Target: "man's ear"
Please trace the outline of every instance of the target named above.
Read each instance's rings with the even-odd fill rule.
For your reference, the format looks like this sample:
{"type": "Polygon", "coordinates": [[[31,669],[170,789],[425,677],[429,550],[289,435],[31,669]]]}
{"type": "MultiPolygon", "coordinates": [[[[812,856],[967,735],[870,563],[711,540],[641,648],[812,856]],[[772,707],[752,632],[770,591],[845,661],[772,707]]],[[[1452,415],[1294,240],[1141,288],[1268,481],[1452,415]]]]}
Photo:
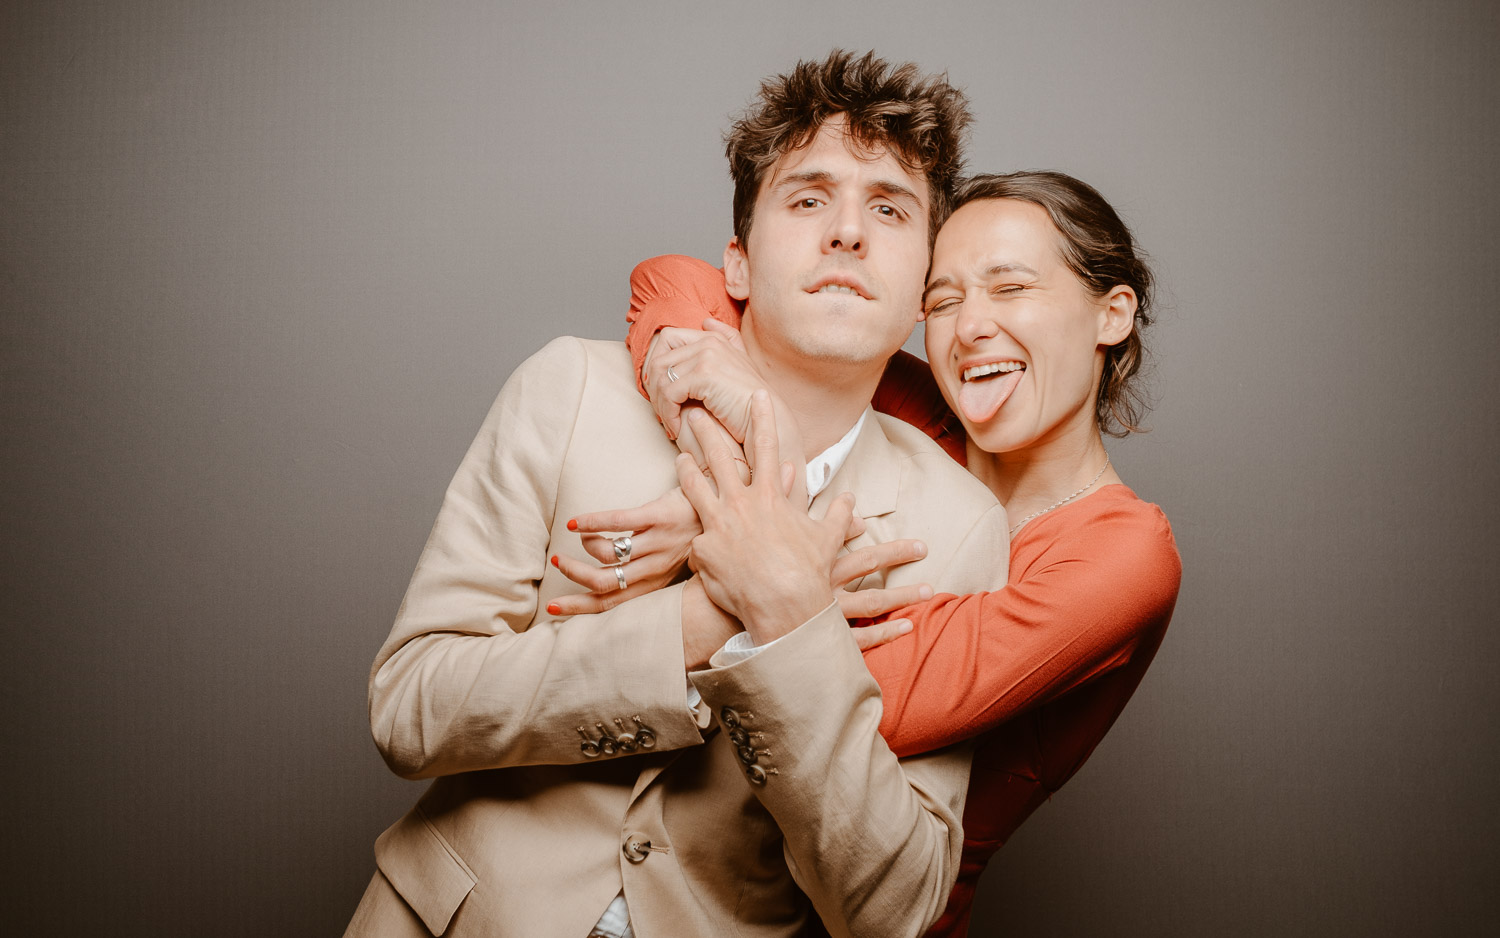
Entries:
{"type": "Polygon", "coordinates": [[[1115,346],[1129,337],[1134,324],[1134,319],[1138,301],[1135,292],[1131,287],[1121,284],[1114,286],[1103,299],[1099,317],[1099,326],[1097,343],[1101,346],[1115,346]]]}
{"type": "Polygon", "coordinates": [[[748,299],[749,291],[749,278],[748,259],[737,237],[732,237],[726,246],[723,257],[724,274],[726,290],[732,298],[743,302],[748,299]]]}

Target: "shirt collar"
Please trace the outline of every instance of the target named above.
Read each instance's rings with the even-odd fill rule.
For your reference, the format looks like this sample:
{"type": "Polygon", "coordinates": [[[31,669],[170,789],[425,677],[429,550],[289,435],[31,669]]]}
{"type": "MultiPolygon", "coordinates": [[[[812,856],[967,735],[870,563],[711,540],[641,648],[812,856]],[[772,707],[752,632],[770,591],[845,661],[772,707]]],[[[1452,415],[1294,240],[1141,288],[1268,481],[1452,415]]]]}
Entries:
{"type": "Polygon", "coordinates": [[[825,489],[846,460],[853,448],[869,412],[867,407],[852,427],[839,441],[808,461],[806,468],[806,483],[809,502],[825,489]]]}

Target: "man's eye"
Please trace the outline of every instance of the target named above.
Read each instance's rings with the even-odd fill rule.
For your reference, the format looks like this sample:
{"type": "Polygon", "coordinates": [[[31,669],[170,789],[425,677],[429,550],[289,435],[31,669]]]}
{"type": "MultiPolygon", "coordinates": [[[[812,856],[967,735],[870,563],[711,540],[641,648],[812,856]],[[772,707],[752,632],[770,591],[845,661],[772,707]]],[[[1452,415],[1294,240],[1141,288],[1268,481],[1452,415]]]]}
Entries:
{"type": "Polygon", "coordinates": [[[810,197],[801,199],[797,204],[801,208],[814,208],[822,204],[821,200],[810,197]]]}
{"type": "Polygon", "coordinates": [[[928,309],[926,315],[930,317],[954,310],[962,301],[955,298],[941,301],[928,309]]]}
{"type": "Polygon", "coordinates": [[[889,217],[896,217],[898,213],[893,206],[887,205],[879,205],[875,207],[876,212],[889,217]]]}
{"type": "Polygon", "coordinates": [[[1007,284],[992,288],[991,293],[996,295],[1001,294],[1018,294],[1024,291],[1025,286],[1017,284],[1007,284]]]}

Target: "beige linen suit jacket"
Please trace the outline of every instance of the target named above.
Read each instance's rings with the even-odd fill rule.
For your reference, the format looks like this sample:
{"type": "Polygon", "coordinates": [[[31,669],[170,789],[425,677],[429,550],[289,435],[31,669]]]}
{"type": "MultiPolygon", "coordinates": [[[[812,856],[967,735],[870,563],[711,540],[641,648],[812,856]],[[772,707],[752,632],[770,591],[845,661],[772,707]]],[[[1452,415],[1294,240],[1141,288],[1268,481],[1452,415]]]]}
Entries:
{"type": "MultiPolygon", "coordinates": [[[[645,503],[675,485],[674,450],[637,391],[629,355],[621,343],[561,338],[526,360],[506,383],[450,486],[395,623],[373,666],[369,695],[373,737],[393,771],[410,778],[438,777],[411,811],[376,840],[377,871],[346,933],[351,936],[469,935],[583,938],[622,886],[639,938],[709,935],[790,936],[802,930],[812,905],[834,935],[916,935],[941,912],[956,874],[970,754],[966,746],[897,761],[878,734],[880,696],[835,605],[748,661],[693,674],[704,704],[688,709],[681,642],[681,586],[668,587],[599,615],[554,620],[544,612],[547,601],[576,589],[547,562],[558,551],[584,556],[565,522],[581,512],[645,503]],[[609,754],[597,742],[605,733],[628,740],[609,754]]],[[[868,530],[853,546],[921,536],[930,548],[925,560],[891,572],[890,583],[929,582],[939,591],[969,592],[1004,586],[1007,560],[1005,516],[990,493],[915,429],[872,414],[842,469],[812,507],[817,515],[839,491],[854,491],[868,530]]]]}

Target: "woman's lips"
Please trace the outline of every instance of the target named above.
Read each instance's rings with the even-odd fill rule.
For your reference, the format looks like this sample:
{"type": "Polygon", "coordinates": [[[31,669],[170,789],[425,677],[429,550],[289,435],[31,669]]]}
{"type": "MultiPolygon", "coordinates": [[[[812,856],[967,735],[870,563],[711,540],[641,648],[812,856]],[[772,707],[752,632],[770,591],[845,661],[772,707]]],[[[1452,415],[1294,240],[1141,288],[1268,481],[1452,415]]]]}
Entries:
{"type": "Polygon", "coordinates": [[[1026,371],[1022,368],[1002,374],[997,374],[963,382],[958,390],[957,403],[962,416],[972,424],[982,424],[992,419],[1016,388],[1026,371]]]}

